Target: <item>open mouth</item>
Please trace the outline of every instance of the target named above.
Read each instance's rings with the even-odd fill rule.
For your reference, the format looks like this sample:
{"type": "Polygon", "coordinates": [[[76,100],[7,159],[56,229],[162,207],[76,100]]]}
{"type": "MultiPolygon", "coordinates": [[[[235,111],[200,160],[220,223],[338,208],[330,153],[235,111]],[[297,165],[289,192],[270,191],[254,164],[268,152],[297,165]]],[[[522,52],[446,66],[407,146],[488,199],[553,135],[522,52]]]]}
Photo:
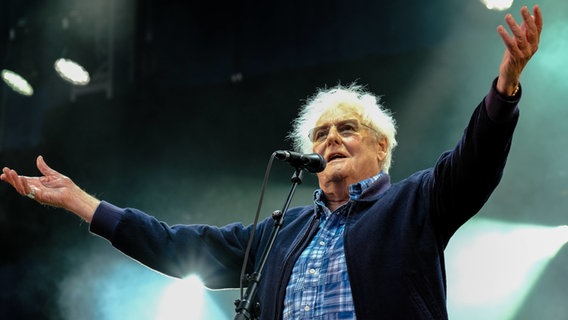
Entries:
{"type": "Polygon", "coordinates": [[[346,156],[338,153],[334,153],[336,154],[332,154],[328,157],[327,162],[330,162],[335,160],[340,159],[346,158],[346,156]]]}

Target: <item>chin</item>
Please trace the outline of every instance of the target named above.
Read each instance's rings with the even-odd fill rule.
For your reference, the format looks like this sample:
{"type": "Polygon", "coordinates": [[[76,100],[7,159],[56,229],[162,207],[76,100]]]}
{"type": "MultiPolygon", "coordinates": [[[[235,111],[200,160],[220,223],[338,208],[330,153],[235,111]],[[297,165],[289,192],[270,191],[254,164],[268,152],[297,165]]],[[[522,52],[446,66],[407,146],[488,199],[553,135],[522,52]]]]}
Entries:
{"type": "Polygon", "coordinates": [[[348,176],[345,172],[345,171],[340,168],[325,168],[327,169],[318,174],[318,178],[321,182],[330,183],[340,182],[345,180],[348,176]]]}

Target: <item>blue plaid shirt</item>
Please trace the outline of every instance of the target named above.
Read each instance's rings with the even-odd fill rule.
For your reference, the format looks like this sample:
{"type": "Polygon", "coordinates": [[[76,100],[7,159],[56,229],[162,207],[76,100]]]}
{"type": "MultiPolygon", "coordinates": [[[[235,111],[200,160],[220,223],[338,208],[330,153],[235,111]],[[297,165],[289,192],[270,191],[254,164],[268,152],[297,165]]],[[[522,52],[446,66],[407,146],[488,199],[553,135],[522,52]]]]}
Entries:
{"type": "Polygon", "coordinates": [[[321,189],[316,190],[314,194],[315,209],[321,216],[319,230],[308,246],[299,257],[294,266],[291,277],[286,289],[283,317],[285,319],[315,319],[324,320],[347,319],[355,319],[355,312],[345,258],[343,233],[348,212],[353,200],[357,199],[371,184],[380,178],[382,172],[377,175],[350,186],[350,201],[338,208],[332,213],[325,204],[325,198],[321,189]]]}

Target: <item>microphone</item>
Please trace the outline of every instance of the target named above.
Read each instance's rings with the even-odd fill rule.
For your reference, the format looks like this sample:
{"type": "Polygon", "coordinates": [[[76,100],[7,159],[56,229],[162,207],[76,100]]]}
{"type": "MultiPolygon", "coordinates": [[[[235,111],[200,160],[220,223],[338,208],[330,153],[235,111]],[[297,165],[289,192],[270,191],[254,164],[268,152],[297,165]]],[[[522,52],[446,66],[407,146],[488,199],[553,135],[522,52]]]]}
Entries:
{"type": "Polygon", "coordinates": [[[309,154],[303,154],[291,151],[278,150],[273,153],[276,159],[290,163],[293,166],[297,168],[302,168],[314,173],[320,172],[324,170],[326,166],[326,162],[324,158],[319,154],[315,153],[309,154]]]}

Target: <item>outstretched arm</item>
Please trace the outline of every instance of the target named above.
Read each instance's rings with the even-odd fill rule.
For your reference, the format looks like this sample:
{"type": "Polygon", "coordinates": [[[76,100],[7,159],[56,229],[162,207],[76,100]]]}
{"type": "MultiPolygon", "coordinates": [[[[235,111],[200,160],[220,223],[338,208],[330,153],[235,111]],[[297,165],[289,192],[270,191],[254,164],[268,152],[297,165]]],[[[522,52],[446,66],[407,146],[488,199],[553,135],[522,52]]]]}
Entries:
{"type": "Polygon", "coordinates": [[[63,208],[77,215],[86,221],[91,222],[92,217],[100,201],[80,188],[69,178],[49,167],[45,162],[42,156],[38,156],[37,161],[37,167],[43,176],[36,177],[30,177],[18,175],[16,171],[9,168],[3,168],[0,179],[7,182],[15,188],[17,192],[43,204],[63,208]]]}
{"type": "Polygon", "coordinates": [[[543,26],[543,20],[541,11],[539,6],[535,5],[533,9],[533,16],[527,7],[523,6],[520,11],[523,19],[522,25],[518,25],[510,13],[505,16],[505,20],[512,33],[512,37],[502,25],[498,26],[497,31],[501,37],[506,47],[499,71],[499,76],[497,84],[497,90],[504,95],[511,96],[515,94],[519,84],[521,74],[530,59],[537,51],[543,26]]]}

